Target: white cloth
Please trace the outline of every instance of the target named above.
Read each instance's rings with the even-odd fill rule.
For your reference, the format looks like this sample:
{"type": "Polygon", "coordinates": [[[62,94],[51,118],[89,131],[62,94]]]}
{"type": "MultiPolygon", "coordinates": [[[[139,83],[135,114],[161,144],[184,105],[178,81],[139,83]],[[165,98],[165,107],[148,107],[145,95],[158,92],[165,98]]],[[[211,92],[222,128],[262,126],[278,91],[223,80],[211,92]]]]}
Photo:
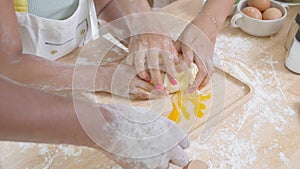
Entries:
{"type": "Polygon", "coordinates": [[[69,18],[62,20],[56,20],[44,18],[28,13],[16,13],[21,32],[23,48],[23,54],[31,54],[51,60],[55,60],[67,54],[79,46],[83,45],[89,41],[98,37],[98,33],[97,18],[94,5],[93,0],[79,0],[79,4],[76,10],[69,18]]]}

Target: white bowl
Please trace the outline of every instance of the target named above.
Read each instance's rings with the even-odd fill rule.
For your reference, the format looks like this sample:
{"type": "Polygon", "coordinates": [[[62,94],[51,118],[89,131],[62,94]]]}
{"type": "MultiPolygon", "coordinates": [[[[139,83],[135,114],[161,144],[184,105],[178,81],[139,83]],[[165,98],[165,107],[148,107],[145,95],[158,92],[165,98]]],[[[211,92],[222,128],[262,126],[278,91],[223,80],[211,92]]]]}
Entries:
{"type": "Polygon", "coordinates": [[[280,10],[283,15],[281,18],[272,20],[260,20],[252,18],[244,14],[242,11],[243,8],[247,7],[247,0],[243,0],[241,1],[240,1],[237,7],[237,12],[231,19],[231,25],[235,28],[239,28],[243,30],[245,32],[251,35],[258,36],[269,36],[278,32],[281,28],[283,24],[286,19],[288,6],[275,1],[271,1],[271,7],[274,7],[280,10]]]}
{"type": "Polygon", "coordinates": [[[227,15],[229,16],[233,16],[231,15],[235,14],[235,11],[236,13],[238,3],[236,4],[234,4],[229,14],[227,15]]]}

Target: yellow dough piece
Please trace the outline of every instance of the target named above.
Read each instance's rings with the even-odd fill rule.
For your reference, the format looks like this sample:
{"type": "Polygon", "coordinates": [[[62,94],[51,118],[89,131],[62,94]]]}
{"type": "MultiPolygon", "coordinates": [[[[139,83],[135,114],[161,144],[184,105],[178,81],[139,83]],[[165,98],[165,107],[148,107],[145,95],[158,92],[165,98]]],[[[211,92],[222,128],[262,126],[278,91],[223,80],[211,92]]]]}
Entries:
{"type": "Polygon", "coordinates": [[[176,85],[172,85],[167,76],[164,77],[164,87],[171,93],[173,93],[178,92],[178,91],[187,89],[190,84],[192,84],[196,77],[198,70],[197,66],[193,63],[192,63],[189,69],[186,70],[178,74],[177,81],[178,79],[178,84],[176,85]]]}
{"type": "Polygon", "coordinates": [[[203,103],[211,98],[211,94],[210,93],[204,94],[196,94],[198,93],[190,94],[185,94],[179,91],[172,97],[172,103],[173,109],[168,116],[169,119],[175,121],[173,122],[180,123],[181,121],[181,114],[186,120],[190,120],[191,119],[191,115],[190,112],[187,111],[186,103],[189,102],[192,104],[193,108],[194,115],[198,118],[202,118],[204,115],[203,110],[207,109],[206,108],[206,105],[203,103]]]}
{"type": "Polygon", "coordinates": [[[202,118],[204,115],[203,110],[205,110],[207,106],[203,103],[211,98],[211,94],[210,93],[204,94],[197,94],[197,92],[196,92],[192,94],[187,94],[180,92],[185,90],[190,86],[188,85],[192,84],[196,77],[198,70],[197,66],[193,63],[188,69],[178,74],[178,85],[172,85],[169,80],[167,76],[164,77],[164,87],[171,93],[176,93],[172,98],[172,103],[173,109],[168,116],[169,119],[172,120],[177,123],[180,123],[182,119],[181,120],[181,115],[187,120],[191,120],[191,114],[187,110],[186,103],[188,102],[192,103],[193,107],[194,115],[198,118],[202,118]]]}

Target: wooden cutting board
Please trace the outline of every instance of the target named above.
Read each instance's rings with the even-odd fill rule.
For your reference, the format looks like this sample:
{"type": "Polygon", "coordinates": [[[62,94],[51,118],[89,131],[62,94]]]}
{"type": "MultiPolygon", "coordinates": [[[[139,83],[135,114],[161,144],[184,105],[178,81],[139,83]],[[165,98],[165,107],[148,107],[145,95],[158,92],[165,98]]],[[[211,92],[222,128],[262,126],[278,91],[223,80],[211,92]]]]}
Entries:
{"type": "MultiPolygon", "coordinates": [[[[197,136],[207,129],[213,126],[216,126],[219,121],[225,118],[232,109],[245,103],[251,96],[253,92],[252,86],[225,72],[218,68],[216,70],[211,79],[212,79],[208,85],[200,91],[200,95],[211,95],[210,99],[200,102],[207,108],[203,110],[204,115],[200,118],[195,115],[193,110],[194,108],[191,102],[184,101],[184,103],[190,116],[190,119],[185,118],[183,113],[180,114],[181,121],[177,123],[192,137],[197,136]],[[204,128],[196,131],[198,132],[194,134],[192,132],[200,127],[204,128]]],[[[95,93],[81,93],[76,95],[88,100],[91,101],[103,104],[125,104],[135,106],[150,108],[154,105],[160,105],[160,109],[155,111],[167,117],[168,117],[173,109],[172,103],[177,100],[178,94],[174,94],[157,100],[131,100],[101,92],[95,93]]],[[[83,54],[77,51],[59,60],[60,61],[65,63],[80,64],[100,64],[97,58],[94,57],[92,50],[95,48],[87,48],[89,55],[83,54]]],[[[127,55],[125,51],[114,45],[112,49],[109,51],[105,57],[108,61],[104,59],[104,63],[116,59],[122,58],[127,55]]],[[[91,44],[93,46],[97,46],[99,45],[91,44]]]]}
{"type": "MultiPolygon", "coordinates": [[[[186,132],[191,133],[196,129],[200,127],[204,129],[216,125],[219,121],[227,116],[227,113],[235,107],[244,103],[252,96],[253,89],[250,85],[217,68],[210,83],[199,92],[203,95],[211,94],[211,98],[206,101],[201,101],[206,108],[203,112],[204,113],[203,117],[199,118],[193,113],[193,105],[189,102],[184,102],[190,116],[189,120],[181,113],[181,119],[178,123],[186,132]]],[[[68,55],[58,60],[61,62],[75,64],[104,64],[114,60],[126,57],[126,51],[120,48],[113,37],[106,35],[88,44],[83,48],[79,48],[68,55]],[[96,57],[98,56],[105,56],[102,58],[96,57]]],[[[202,4],[201,1],[195,0],[187,0],[190,2],[182,1],[177,1],[170,5],[160,10],[161,12],[169,15],[173,15],[178,17],[169,17],[166,15],[161,15],[167,17],[162,17],[164,21],[164,27],[172,32],[173,35],[180,34],[184,29],[187,23],[190,22],[200,9],[202,4]]],[[[173,109],[172,103],[176,99],[177,95],[172,95],[157,100],[141,101],[134,101],[115,96],[105,93],[98,92],[95,95],[91,93],[83,93],[80,95],[91,101],[103,104],[129,104],[135,106],[145,107],[149,108],[151,105],[155,105],[163,103],[160,107],[163,107],[158,112],[167,117],[173,109]]],[[[198,135],[201,130],[198,130],[198,135]]]]}

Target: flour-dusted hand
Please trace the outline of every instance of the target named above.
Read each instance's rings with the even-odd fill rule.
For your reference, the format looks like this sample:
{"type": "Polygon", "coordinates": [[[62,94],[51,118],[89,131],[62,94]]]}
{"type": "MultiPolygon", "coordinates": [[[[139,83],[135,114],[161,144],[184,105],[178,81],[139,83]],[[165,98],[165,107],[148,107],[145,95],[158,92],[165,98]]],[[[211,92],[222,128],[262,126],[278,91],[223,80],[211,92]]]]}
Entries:
{"type": "Polygon", "coordinates": [[[105,129],[105,138],[107,138],[106,142],[97,142],[99,146],[109,152],[120,165],[126,169],[167,169],[170,163],[183,167],[187,165],[189,161],[188,156],[184,150],[189,146],[189,141],[185,132],[176,124],[166,118],[161,116],[158,112],[148,109],[136,107],[132,107],[123,105],[106,105],[100,107],[100,112],[103,114],[106,121],[105,127],[101,127],[105,129]]]}

